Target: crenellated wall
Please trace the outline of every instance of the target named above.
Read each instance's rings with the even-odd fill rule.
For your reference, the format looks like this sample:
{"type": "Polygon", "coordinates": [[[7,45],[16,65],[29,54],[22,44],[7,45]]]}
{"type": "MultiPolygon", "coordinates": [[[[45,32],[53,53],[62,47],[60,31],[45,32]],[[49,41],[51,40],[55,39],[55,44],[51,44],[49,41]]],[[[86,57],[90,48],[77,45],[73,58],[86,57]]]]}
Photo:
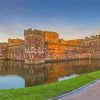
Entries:
{"type": "Polygon", "coordinates": [[[100,59],[100,35],[95,35],[97,36],[92,36],[89,38],[86,37],[84,40],[84,46],[90,50],[91,54],[91,58],[96,59],[100,59]]]}
{"type": "Polygon", "coordinates": [[[49,31],[45,31],[37,30],[27,29],[29,30],[25,30],[24,33],[25,40],[19,39],[8,39],[8,43],[0,43],[0,59],[10,59],[23,61],[27,64],[38,64],[48,62],[60,61],[64,60],[68,60],[85,59],[100,59],[100,35],[92,36],[90,38],[86,37],[85,39],[67,40],[67,41],[63,39],[59,39],[59,34],[55,32],[49,31]]]}
{"type": "Polygon", "coordinates": [[[8,41],[8,46],[10,47],[23,45],[24,44],[24,40],[16,38],[17,39],[13,39],[9,38],[8,41]]]}

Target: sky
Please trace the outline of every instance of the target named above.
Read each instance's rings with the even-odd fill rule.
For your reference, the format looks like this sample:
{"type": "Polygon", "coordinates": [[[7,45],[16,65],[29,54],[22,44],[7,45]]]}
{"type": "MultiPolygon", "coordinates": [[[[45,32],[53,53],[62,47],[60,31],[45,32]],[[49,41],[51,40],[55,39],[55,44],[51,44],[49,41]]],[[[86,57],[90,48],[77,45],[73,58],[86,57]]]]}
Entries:
{"type": "Polygon", "coordinates": [[[54,31],[58,32],[60,38],[64,38],[66,40],[82,38],[86,37],[84,36],[89,36],[93,35],[100,34],[100,0],[0,0],[0,42],[8,41],[6,40],[9,38],[24,38],[24,30],[30,28],[43,30],[54,31]]]}

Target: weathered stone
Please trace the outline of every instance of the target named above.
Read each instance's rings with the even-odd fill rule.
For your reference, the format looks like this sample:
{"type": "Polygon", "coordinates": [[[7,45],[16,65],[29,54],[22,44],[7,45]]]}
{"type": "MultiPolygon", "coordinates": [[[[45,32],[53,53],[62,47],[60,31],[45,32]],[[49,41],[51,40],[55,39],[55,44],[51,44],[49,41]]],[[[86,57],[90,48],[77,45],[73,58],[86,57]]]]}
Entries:
{"type": "Polygon", "coordinates": [[[12,47],[10,46],[16,46],[23,45],[24,44],[24,40],[20,39],[13,39],[9,38],[8,41],[8,46],[12,47]]]}
{"type": "Polygon", "coordinates": [[[45,61],[45,50],[44,39],[44,35],[43,37],[44,33],[42,31],[34,30],[29,29],[31,30],[26,30],[24,31],[25,39],[25,63],[29,64],[27,63],[31,64],[44,63],[45,61]]]}
{"type": "Polygon", "coordinates": [[[6,59],[7,59],[8,51],[8,43],[0,43],[0,59],[3,59],[1,60],[6,59]]]}
{"type": "Polygon", "coordinates": [[[63,39],[59,39],[59,34],[55,32],[36,30],[29,29],[24,31],[25,40],[19,39],[8,39],[8,44],[6,43],[1,43],[0,46],[0,59],[11,59],[25,61],[25,63],[30,64],[35,64],[47,62],[58,61],[65,60],[82,59],[100,59],[100,35],[93,36],[89,37],[91,38],[87,37],[84,39],[69,40],[67,41],[63,39]]]}
{"type": "Polygon", "coordinates": [[[21,46],[13,46],[8,48],[8,59],[19,60],[24,61],[24,45],[19,45],[21,46]]]}

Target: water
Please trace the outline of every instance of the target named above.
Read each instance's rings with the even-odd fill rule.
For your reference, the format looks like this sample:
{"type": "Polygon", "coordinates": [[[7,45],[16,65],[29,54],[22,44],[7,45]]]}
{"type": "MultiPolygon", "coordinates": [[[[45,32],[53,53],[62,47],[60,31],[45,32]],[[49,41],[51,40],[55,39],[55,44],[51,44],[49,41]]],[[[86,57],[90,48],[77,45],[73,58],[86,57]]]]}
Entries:
{"type": "Polygon", "coordinates": [[[100,70],[100,60],[84,60],[68,61],[56,63],[50,63],[38,65],[28,65],[24,64],[24,62],[8,60],[5,61],[0,61],[0,89],[6,89],[17,88],[21,88],[35,86],[41,84],[45,84],[55,82],[64,77],[64,78],[66,77],[75,74],[73,75],[78,75],[82,73],[91,72],[96,70],[100,70]]]}
{"type": "Polygon", "coordinates": [[[59,81],[68,80],[69,79],[77,77],[79,75],[74,74],[70,74],[72,75],[61,77],[57,80],[59,81]]]}
{"type": "Polygon", "coordinates": [[[22,78],[18,76],[14,75],[3,75],[1,76],[0,77],[0,89],[9,89],[13,88],[11,89],[16,88],[24,88],[25,86],[25,80],[22,78]]]}

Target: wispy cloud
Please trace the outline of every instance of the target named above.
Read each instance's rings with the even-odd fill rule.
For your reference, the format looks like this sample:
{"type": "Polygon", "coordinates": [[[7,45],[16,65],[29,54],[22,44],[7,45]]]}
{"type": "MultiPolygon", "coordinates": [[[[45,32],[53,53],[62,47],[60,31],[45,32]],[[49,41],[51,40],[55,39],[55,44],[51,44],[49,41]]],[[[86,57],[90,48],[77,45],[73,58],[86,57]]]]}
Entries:
{"type": "Polygon", "coordinates": [[[24,37],[23,36],[22,32],[21,34],[20,31],[21,33],[20,29],[19,29],[16,27],[12,25],[7,25],[4,24],[0,25],[0,42],[4,42],[8,40],[8,38],[18,38],[16,37],[20,38],[24,37]]]}
{"type": "Polygon", "coordinates": [[[0,25],[0,42],[5,41],[7,41],[8,38],[23,38],[24,36],[24,29],[32,28],[35,29],[45,30],[58,32],[60,36],[60,38],[63,38],[67,40],[72,39],[84,38],[85,36],[89,36],[97,34],[99,34],[100,30],[99,31],[99,27],[95,26],[97,27],[93,27],[83,28],[79,26],[72,25],[67,23],[68,24],[62,23],[51,24],[43,23],[32,23],[28,24],[22,23],[17,24],[19,23],[11,25],[6,25],[4,24],[0,25]]]}
{"type": "Polygon", "coordinates": [[[33,25],[33,28],[46,30],[58,32],[60,36],[60,38],[63,38],[68,40],[71,39],[75,39],[84,38],[85,36],[89,36],[99,34],[100,30],[99,31],[99,26],[89,26],[84,28],[81,26],[79,26],[68,23],[67,24],[65,23],[49,24],[41,23],[39,24],[40,23],[33,25]]]}

